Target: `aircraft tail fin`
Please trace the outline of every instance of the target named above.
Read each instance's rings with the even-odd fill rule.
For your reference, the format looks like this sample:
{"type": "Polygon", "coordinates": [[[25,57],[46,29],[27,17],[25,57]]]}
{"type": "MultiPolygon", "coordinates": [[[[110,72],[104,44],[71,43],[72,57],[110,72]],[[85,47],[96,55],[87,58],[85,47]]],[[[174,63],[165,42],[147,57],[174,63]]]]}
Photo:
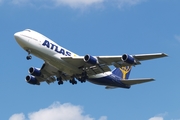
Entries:
{"type": "Polygon", "coordinates": [[[127,85],[131,85],[130,86],[132,85],[139,84],[147,82],[154,81],[154,79],[152,78],[143,78],[139,79],[131,79],[125,80],[121,80],[121,82],[127,85]]]}
{"type": "Polygon", "coordinates": [[[117,68],[112,71],[112,73],[122,78],[123,80],[128,79],[132,68],[132,66],[124,66],[126,67],[117,68]]]}

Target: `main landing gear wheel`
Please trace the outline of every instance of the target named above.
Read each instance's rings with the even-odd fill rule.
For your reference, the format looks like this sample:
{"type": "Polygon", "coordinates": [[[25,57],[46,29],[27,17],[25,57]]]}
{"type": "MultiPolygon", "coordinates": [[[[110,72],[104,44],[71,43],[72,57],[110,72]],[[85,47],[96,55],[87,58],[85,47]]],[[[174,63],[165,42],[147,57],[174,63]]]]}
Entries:
{"type": "Polygon", "coordinates": [[[25,58],[28,60],[32,59],[32,57],[33,56],[29,55],[25,58]]]}
{"type": "Polygon", "coordinates": [[[63,81],[58,81],[58,85],[64,84],[63,83],[63,81]]]}
{"type": "Polygon", "coordinates": [[[84,72],[82,74],[78,79],[81,83],[86,82],[86,80],[88,77],[87,78],[87,74],[88,73],[84,72]]]}
{"type": "Polygon", "coordinates": [[[62,78],[60,76],[58,79],[57,77],[58,85],[64,84],[63,83],[62,78]]]}
{"type": "Polygon", "coordinates": [[[80,78],[77,80],[81,82],[81,83],[86,82],[86,78],[80,78]]]}
{"type": "Polygon", "coordinates": [[[81,83],[86,82],[86,79],[81,79],[80,81],[81,83]]]}
{"type": "Polygon", "coordinates": [[[74,79],[68,81],[73,85],[78,83],[77,82],[75,79],[74,79]]]}

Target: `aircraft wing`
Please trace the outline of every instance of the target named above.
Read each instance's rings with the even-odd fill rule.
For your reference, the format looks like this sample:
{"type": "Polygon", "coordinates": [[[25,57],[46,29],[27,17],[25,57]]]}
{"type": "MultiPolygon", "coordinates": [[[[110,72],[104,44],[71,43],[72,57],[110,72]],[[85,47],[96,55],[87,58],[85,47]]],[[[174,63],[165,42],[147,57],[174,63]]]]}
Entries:
{"type": "MultiPolygon", "coordinates": [[[[109,65],[112,65],[121,64],[121,66],[125,66],[130,65],[122,60],[122,56],[98,56],[97,58],[101,59],[99,60],[109,65]]],[[[164,53],[154,53],[152,54],[143,54],[131,55],[131,57],[133,57],[135,59],[136,63],[136,65],[140,64],[140,61],[149,60],[159,58],[168,56],[164,53]]]]}
{"type": "Polygon", "coordinates": [[[147,60],[155,59],[158,58],[165,57],[168,55],[164,53],[155,53],[153,54],[143,54],[133,55],[134,58],[140,61],[147,60]]]}
{"type": "Polygon", "coordinates": [[[39,84],[44,81],[48,83],[49,84],[55,81],[56,81],[55,75],[57,77],[60,77],[60,75],[63,81],[71,79],[70,78],[70,76],[66,75],[66,74],[61,72],[56,68],[49,64],[45,62],[41,68],[40,70],[41,74],[40,76],[36,76],[34,77],[38,80],[39,84]]]}
{"type": "Polygon", "coordinates": [[[154,81],[154,79],[152,78],[143,78],[139,79],[131,79],[125,80],[121,80],[121,82],[127,85],[132,85],[139,84],[147,82],[154,81]]]}
{"type": "Polygon", "coordinates": [[[82,56],[78,56],[80,57],[61,57],[61,59],[70,64],[73,66],[77,67],[78,68],[83,70],[81,71],[87,71],[85,72],[89,75],[92,75],[105,72],[110,71],[112,70],[105,64],[103,64],[103,62],[100,64],[93,65],[88,63],[86,63],[83,59],[85,58],[82,56]]]}
{"type": "Polygon", "coordinates": [[[167,56],[165,53],[156,53],[152,54],[145,54],[129,55],[131,56],[127,55],[127,56],[134,59],[135,62],[132,64],[129,63],[122,60],[123,55],[117,56],[90,56],[92,57],[98,61],[98,63],[96,64],[89,64],[89,63],[84,61],[85,56],[71,57],[61,57],[61,59],[70,64],[84,70],[88,72],[88,75],[92,75],[108,71],[110,71],[110,68],[107,66],[114,65],[116,67],[121,67],[125,66],[136,65],[141,64],[140,61],[153,59],[158,58],[164,57],[167,56]]]}

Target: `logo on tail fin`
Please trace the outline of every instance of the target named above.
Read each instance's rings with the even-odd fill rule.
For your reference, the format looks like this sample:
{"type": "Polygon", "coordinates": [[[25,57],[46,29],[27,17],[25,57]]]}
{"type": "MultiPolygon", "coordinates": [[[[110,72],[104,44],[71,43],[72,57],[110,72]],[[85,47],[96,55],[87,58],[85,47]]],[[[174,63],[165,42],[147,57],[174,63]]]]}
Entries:
{"type": "Polygon", "coordinates": [[[122,74],[122,79],[128,79],[129,75],[130,72],[132,67],[130,66],[127,66],[119,68],[121,70],[122,74]]]}

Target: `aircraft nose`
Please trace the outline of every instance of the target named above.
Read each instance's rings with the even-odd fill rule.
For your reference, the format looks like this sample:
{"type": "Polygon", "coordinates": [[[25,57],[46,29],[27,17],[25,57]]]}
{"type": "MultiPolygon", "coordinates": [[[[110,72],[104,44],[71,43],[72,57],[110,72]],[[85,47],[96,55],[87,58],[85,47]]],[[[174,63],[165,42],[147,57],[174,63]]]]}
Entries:
{"type": "Polygon", "coordinates": [[[21,32],[16,32],[14,35],[15,40],[19,43],[23,42],[24,41],[22,36],[21,32]]]}
{"type": "Polygon", "coordinates": [[[20,36],[19,32],[18,32],[14,34],[15,39],[17,40],[21,37],[20,36]]]}

